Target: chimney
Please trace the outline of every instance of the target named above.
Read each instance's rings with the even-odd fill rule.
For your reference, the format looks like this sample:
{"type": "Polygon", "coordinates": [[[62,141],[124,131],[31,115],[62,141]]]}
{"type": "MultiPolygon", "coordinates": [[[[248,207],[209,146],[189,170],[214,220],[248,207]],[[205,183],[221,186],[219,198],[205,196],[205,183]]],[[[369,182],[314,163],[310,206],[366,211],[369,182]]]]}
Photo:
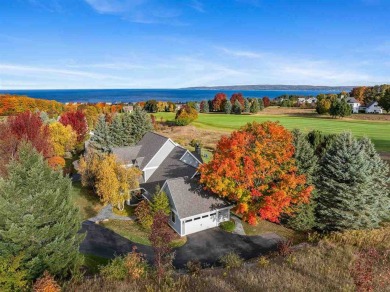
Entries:
{"type": "Polygon", "coordinates": [[[195,151],[200,157],[201,155],[201,147],[199,143],[196,143],[195,147],[195,151]]]}

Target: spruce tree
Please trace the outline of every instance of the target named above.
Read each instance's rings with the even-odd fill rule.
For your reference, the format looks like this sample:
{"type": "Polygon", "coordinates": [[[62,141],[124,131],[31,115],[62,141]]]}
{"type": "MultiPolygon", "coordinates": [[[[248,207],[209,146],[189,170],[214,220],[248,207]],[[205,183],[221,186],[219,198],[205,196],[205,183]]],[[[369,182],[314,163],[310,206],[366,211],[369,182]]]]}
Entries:
{"type": "Polygon", "coordinates": [[[94,130],[94,134],[91,138],[91,143],[94,148],[102,152],[106,152],[109,151],[110,147],[112,146],[110,132],[110,128],[105,119],[105,115],[100,115],[94,130]]]}
{"type": "Polygon", "coordinates": [[[203,103],[203,113],[209,113],[210,109],[209,106],[209,102],[206,100],[204,100],[203,103]]]}
{"type": "Polygon", "coordinates": [[[32,280],[38,277],[47,269],[51,274],[59,277],[68,275],[70,271],[76,267],[79,262],[79,245],[83,236],[78,233],[81,227],[81,223],[78,211],[71,200],[71,180],[60,173],[51,169],[40,154],[28,144],[23,144],[20,149],[18,161],[14,160],[8,167],[8,177],[0,180],[0,257],[17,257],[22,253],[23,259],[20,266],[27,272],[26,279],[32,280]]]}
{"type": "Polygon", "coordinates": [[[248,112],[250,112],[250,108],[251,106],[249,100],[246,98],[244,98],[244,112],[250,113],[248,112]]]}
{"type": "Polygon", "coordinates": [[[365,137],[360,140],[363,150],[366,156],[367,161],[369,164],[369,171],[368,175],[372,178],[370,187],[372,191],[371,193],[373,204],[377,203],[378,215],[382,221],[386,220],[390,220],[390,177],[389,166],[379,155],[375,149],[375,146],[369,138],[365,137]]]}
{"type": "Polygon", "coordinates": [[[226,114],[230,114],[232,111],[232,105],[230,101],[228,100],[227,100],[224,105],[224,111],[226,114]]]}
{"type": "Polygon", "coordinates": [[[362,143],[353,137],[351,133],[342,133],[337,136],[321,159],[318,174],[315,179],[318,194],[317,201],[317,221],[319,229],[328,230],[335,230],[356,229],[373,228],[377,227],[382,220],[383,216],[382,208],[379,207],[380,199],[384,197],[383,190],[380,191],[376,190],[376,185],[373,180],[378,171],[373,165],[373,159],[368,159],[368,147],[362,145],[362,143]],[[377,196],[379,191],[380,197],[377,196]]]}
{"type": "Polygon", "coordinates": [[[250,112],[253,113],[258,113],[260,109],[258,99],[256,98],[255,97],[252,101],[251,107],[250,108],[250,112]]]}
{"type": "Polygon", "coordinates": [[[132,114],[128,112],[127,112],[123,114],[122,119],[123,136],[124,142],[124,146],[129,146],[134,145],[134,140],[132,132],[133,131],[132,122],[132,114]]]}
{"type": "Polygon", "coordinates": [[[145,134],[146,132],[154,130],[153,129],[153,125],[150,117],[147,113],[147,112],[143,110],[139,107],[135,106],[131,116],[132,124],[131,122],[132,132],[132,137],[135,144],[139,142],[145,134]]]}
{"type": "Polygon", "coordinates": [[[238,100],[237,98],[233,106],[233,112],[236,114],[241,114],[242,111],[241,104],[238,100]]]}
{"type": "Polygon", "coordinates": [[[155,192],[155,194],[152,201],[151,207],[154,214],[159,213],[157,212],[162,211],[165,215],[169,215],[170,213],[170,205],[169,200],[167,194],[163,191],[161,191],[161,189],[159,185],[157,185],[155,192]]]}
{"type": "Polygon", "coordinates": [[[110,135],[110,143],[112,147],[118,147],[127,146],[126,143],[126,134],[124,131],[124,126],[122,116],[118,114],[116,114],[110,126],[109,125],[110,135]]]}
{"type": "MultiPolygon", "coordinates": [[[[307,138],[307,136],[297,129],[292,130],[293,138],[293,144],[295,149],[294,156],[296,161],[296,165],[298,169],[297,174],[306,176],[306,180],[308,185],[312,184],[313,180],[313,176],[317,168],[318,159],[314,152],[314,150],[307,138]]],[[[312,229],[315,225],[315,201],[316,191],[314,190],[308,204],[302,204],[295,207],[292,216],[287,220],[290,227],[296,230],[305,231],[312,229]]]]}

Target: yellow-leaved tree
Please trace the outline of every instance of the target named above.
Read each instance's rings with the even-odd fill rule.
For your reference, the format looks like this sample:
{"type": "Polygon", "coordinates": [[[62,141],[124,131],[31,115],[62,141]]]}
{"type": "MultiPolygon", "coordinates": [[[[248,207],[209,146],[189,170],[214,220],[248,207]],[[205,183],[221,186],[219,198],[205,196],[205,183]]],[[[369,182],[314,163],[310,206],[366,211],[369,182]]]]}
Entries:
{"type": "Polygon", "coordinates": [[[58,122],[54,122],[49,125],[50,139],[52,145],[56,156],[64,156],[66,152],[73,150],[76,144],[77,140],[77,135],[70,125],[66,126],[58,122]]]}

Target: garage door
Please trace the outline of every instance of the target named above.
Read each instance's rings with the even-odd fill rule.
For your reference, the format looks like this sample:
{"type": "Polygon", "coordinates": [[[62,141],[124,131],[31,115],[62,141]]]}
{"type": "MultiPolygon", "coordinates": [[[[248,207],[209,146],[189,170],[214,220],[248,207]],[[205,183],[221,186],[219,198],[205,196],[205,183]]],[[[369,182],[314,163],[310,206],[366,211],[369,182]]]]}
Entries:
{"type": "Polygon", "coordinates": [[[217,226],[217,222],[216,213],[212,213],[212,214],[196,217],[185,221],[184,224],[184,234],[189,234],[197,232],[211,228],[217,226]]]}

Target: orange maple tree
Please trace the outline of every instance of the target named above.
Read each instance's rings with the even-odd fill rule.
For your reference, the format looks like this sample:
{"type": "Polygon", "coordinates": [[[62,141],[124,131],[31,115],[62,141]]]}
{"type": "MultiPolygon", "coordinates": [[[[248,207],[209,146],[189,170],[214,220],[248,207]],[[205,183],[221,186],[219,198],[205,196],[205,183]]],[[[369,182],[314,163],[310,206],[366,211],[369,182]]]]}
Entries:
{"type": "Polygon", "coordinates": [[[243,215],[244,219],[251,224],[256,224],[258,218],[264,219],[274,222],[279,222],[280,215],[291,213],[293,205],[308,203],[313,186],[306,186],[306,175],[298,175],[295,161],[293,157],[294,151],[291,133],[278,123],[272,122],[266,122],[261,124],[254,122],[243,127],[229,136],[223,136],[218,143],[213,158],[209,163],[201,165],[199,169],[201,176],[200,181],[206,189],[237,203],[236,212],[243,215]]]}

